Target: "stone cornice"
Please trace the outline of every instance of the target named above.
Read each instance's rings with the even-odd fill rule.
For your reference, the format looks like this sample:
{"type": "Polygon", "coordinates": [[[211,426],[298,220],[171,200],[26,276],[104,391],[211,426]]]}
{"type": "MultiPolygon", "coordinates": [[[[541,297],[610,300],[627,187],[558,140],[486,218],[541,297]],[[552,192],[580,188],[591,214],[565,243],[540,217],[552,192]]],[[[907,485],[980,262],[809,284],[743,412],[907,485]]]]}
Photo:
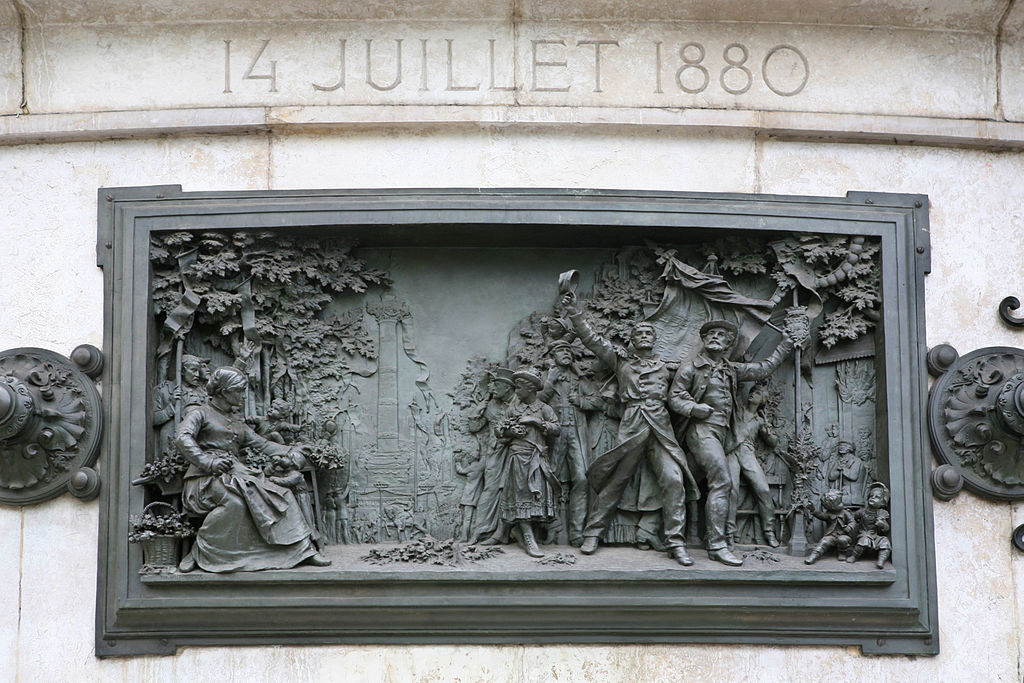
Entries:
{"type": "Polygon", "coordinates": [[[199,134],[219,134],[349,128],[457,125],[659,127],[696,130],[732,130],[779,138],[1013,149],[1021,147],[1024,101],[1024,3],[1013,0],[885,0],[747,1],[651,0],[625,4],[606,0],[513,0],[496,3],[438,0],[388,6],[346,2],[224,3],[196,0],[162,6],[147,0],[88,0],[76,4],[47,0],[8,0],[0,9],[0,144],[199,134]]]}
{"type": "Polygon", "coordinates": [[[461,126],[526,127],[551,130],[584,128],[612,130],[643,129],[701,132],[726,131],[789,140],[887,144],[914,144],[955,148],[1024,149],[1024,123],[940,118],[735,110],[670,110],[650,108],[524,107],[439,105],[380,108],[375,106],[248,107],[0,116],[0,145],[193,135],[224,135],[268,132],[297,133],[364,129],[449,128],[461,126]]]}
{"type": "MultiPolygon", "coordinates": [[[[131,25],[135,24],[268,21],[272,22],[466,20],[581,21],[647,21],[771,23],[850,26],[897,27],[962,31],[996,34],[1009,0],[785,0],[642,0],[627,3],[614,0],[500,0],[492,3],[475,0],[429,0],[405,3],[369,3],[346,0],[296,0],[273,3],[250,0],[230,3],[219,0],[183,0],[171,3],[148,0],[8,0],[3,4],[21,6],[28,26],[67,24],[78,25],[131,25]]],[[[0,22],[17,23],[16,12],[0,12],[0,22]]]]}

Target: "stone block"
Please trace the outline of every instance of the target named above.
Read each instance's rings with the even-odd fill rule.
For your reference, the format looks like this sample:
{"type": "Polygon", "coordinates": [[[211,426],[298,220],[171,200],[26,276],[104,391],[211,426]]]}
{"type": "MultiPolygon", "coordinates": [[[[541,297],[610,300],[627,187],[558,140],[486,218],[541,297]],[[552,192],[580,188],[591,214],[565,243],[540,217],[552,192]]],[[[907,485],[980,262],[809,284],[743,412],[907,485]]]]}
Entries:
{"type": "MultiPolygon", "coordinates": [[[[1015,603],[1018,610],[1024,603],[1024,553],[1015,548],[1011,551],[1012,557],[1011,563],[1013,568],[1013,582],[1015,590],[1015,603]]],[[[1024,505],[1017,503],[1012,505],[1012,520],[1011,525],[1014,529],[1024,523],[1024,505]]],[[[1019,635],[1019,614],[1016,640],[1018,661],[1024,656],[1024,640],[1019,635]]]]}
{"type": "Polygon", "coordinates": [[[8,225],[5,234],[16,236],[7,249],[0,250],[0,264],[6,275],[0,282],[0,294],[5,300],[5,324],[0,327],[0,348],[40,346],[65,354],[83,342],[102,347],[103,303],[102,274],[96,265],[96,196],[97,187],[160,183],[181,183],[198,187],[253,189],[265,186],[267,175],[267,142],[259,138],[192,138],[143,142],[121,141],[97,145],[89,143],[16,147],[3,150],[5,164],[0,165],[0,183],[11,189],[5,198],[8,225]]]}
{"type": "Polygon", "coordinates": [[[84,111],[150,108],[364,104],[512,104],[513,58],[512,26],[504,22],[464,23],[446,23],[308,23],[287,25],[250,23],[118,27],[44,27],[31,31],[29,80],[40,97],[31,104],[36,111],[84,111]]]}
{"type": "Polygon", "coordinates": [[[348,0],[294,0],[276,3],[250,2],[225,3],[218,0],[184,0],[173,3],[162,3],[155,0],[91,0],[69,3],[58,0],[20,0],[32,25],[75,24],[112,25],[185,23],[207,21],[240,22],[305,22],[395,20],[434,20],[445,18],[451,20],[509,18],[512,14],[512,0],[482,3],[471,0],[419,0],[413,3],[355,3],[348,0]]]}
{"type": "MultiPolygon", "coordinates": [[[[648,678],[642,664],[647,646],[581,645],[553,645],[549,646],[526,646],[523,650],[523,663],[522,680],[526,683],[541,683],[555,680],[568,683],[577,683],[587,681],[601,681],[605,683],[622,683],[655,679],[648,678]]],[[[694,680],[699,680],[699,672],[689,668],[686,675],[694,680]]]]}
{"type": "Polygon", "coordinates": [[[272,189],[355,187],[518,187],[575,187],[657,189],[732,192],[750,191],[754,184],[754,143],[749,134],[714,135],[640,130],[627,139],[598,133],[580,134],[564,130],[547,132],[527,129],[464,129],[457,131],[359,132],[328,138],[312,135],[293,135],[274,138],[272,189]]]}
{"type": "Polygon", "coordinates": [[[1024,121],[1024,7],[1011,3],[1005,16],[1000,35],[996,37],[1000,42],[1000,58],[999,62],[1000,90],[1002,111],[996,113],[1011,121],[1024,121]]]}
{"type": "Polygon", "coordinates": [[[389,679],[397,681],[414,681],[424,683],[447,680],[461,680],[499,683],[519,679],[524,661],[524,648],[517,646],[418,646],[397,648],[397,657],[391,648],[383,648],[387,665],[386,671],[389,679]]]}
{"type": "Polygon", "coordinates": [[[962,117],[989,116],[995,99],[994,53],[991,41],[980,35],[888,29],[845,28],[787,25],[630,23],[526,23],[521,30],[517,53],[523,91],[518,100],[521,104],[752,109],[962,117]]]}
{"type": "Polygon", "coordinates": [[[765,0],[718,0],[714,2],[694,2],[690,0],[642,0],[625,4],[608,0],[524,0],[514,4],[509,1],[484,3],[461,0],[431,0],[412,3],[352,3],[345,0],[296,0],[285,3],[225,3],[214,0],[185,0],[171,5],[153,0],[86,0],[72,4],[58,0],[21,0],[33,23],[123,24],[153,22],[226,21],[320,21],[331,20],[456,19],[516,17],[538,20],[653,20],[669,18],[679,21],[704,21],[896,26],[994,33],[1006,4],[1004,0],[861,0],[853,4],[844,0],[804,0],[782,3],[765,0]]]}
{"type": "Polygon", "coordinates": [[[0,8],[0,114],[16,114],[21,112],[22,91],[21,61],[21,29],[18,15],[12,3],[4,3],[0,8]]]}
{"type": "Polygon", "coordinates": [[[18,640],[21,616],[21,592],[20,577],[22,558],[22,545],[23,515],[21,509],[4,507],[0,509],[0,576],[3,576],[6,586],[0,593],[0,681],[15,681],[14,663],[18,660],[18,640]]]}
{"type": "MultiPolygon", "coordinates": [[[[94,615],[88,605],[95,604],[97,506],[68,497],[62,497],[42,505],[25,508],[24,539],[20,581],[21,605],[18,641],[17,675],[20,680],[81,680],[83,667],[96,671],[101,668],[93,657],[94,615]]],[[[120,669],[119,664],[106,664],[103,669],[120,669]]]]}
{"type": "Polygon", "coordinates": [[[32,26],[28,32],[26,75],[30,110],[36,113],[192,107],[406,105],[572,106],[736,109],[979,118],[991,116],[996,101],[995,50],[991,37],[976,33],[852,27],[817,27],[794,24],[518,21],[507,20],[244,23],[32,26]]]}
{"type": "Polygon", "coordinates": [[[668,19],[697,22],[784,23],[818,25],[887,26],[958,30],[974,32],[995,32],[1000,15],[1007,5],[1001,0],[939,0],[932,3],[918,0],[866,0],[852,3],[841,0],[808,0],[780,3],[769,0],[717,0],[713,2],[694,2],[686,0],[649,0],[627,3],[605,0],[524,0],[517,6],[522,16],[534,20],[632,20],[655,21],[668,19]]]}

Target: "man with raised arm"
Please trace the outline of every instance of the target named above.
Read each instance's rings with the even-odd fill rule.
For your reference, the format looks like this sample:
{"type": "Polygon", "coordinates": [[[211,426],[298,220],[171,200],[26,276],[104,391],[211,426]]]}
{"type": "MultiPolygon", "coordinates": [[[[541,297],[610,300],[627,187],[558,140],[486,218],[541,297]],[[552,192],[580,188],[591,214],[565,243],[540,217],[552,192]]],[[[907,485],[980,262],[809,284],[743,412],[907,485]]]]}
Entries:
{"type": "Polygon", "coordinates": [[[596,552],[600,537],[614,515],[623,492],[645,457],[661,491],[663,536],[670,555],[685,567],[694,562],[687,553],[684,540],[686,498],[696,499],[699,494],[683,453],[674,435],[666,402],[674,368],[653,353],[656,335],[653,325],[638,322],[633,328],[630,352],[617,349],[592,329],[577,305],[575,293],[563,294],[560,301],[582,343],[615,373],[624,410],[619,427],[616,446],[596,459],[587,472],[591,497],[581,550],[585,555],[596,552]]]}
{"type": "Polygon", "coordinates": [[[729,358],[738,335],[735,324],[722,320],[714,320],[704,324],[700,330],[702,349],[692,361],[681,365],[673,380],[668,402],[670,410],[689,419],[682,430],[684,443],[688,451],[707,475],[706,524],[705,542],[709,558],[731,566],[743,564],[728,548],[726,531],[732,482],[726,456],[726,446],[736,444],[735,419],[738,411],[738,382],[765,379],[780,365],[794,347],[789,335],[784,333],[780,343],[768,359],[755,362],[733,362],[729,358]]]}

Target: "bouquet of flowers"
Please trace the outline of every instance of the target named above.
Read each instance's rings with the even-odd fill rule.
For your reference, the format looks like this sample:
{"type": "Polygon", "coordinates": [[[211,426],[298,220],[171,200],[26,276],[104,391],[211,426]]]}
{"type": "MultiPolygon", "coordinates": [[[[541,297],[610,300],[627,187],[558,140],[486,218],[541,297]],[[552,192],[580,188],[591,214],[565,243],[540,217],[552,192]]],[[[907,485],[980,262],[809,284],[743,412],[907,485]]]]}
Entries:
{"type": "Polygon", "coordinates": [[[133,543],[140,543],[161,536],[179,538],[191,537],[195,532],[187,522],[185,514],[176,511],[165,503],[158,503],[169,508],[168,512],[158,513],[151,510],[156,504],[151,504],[145,508],[142,515],[130,517],[130,525],[129,541],[133,543]]]}
{"type": "Polygon", "coordinates": [[[183,475],[188,468],[189,463],[177,453],[172,453],[145,465],[139,477],[131,482],[136,485],[161,481],[168,483],[178,476],[183,475]]]}
{"type": "Polygon", "coordinates": [[[311,444],[306,454],[307,459],[316,469],[333,470],[341,469],[346,466],[348,462],[348,458],[347,453],[343,452],[334,444],[326,440],[321,439],[311,444]]]}
{"type": "Polygon", "coordinates": [[[498,433],[508,438],[517,437],[523,437],[527,434],[524,425],[520,424],[518,415],[514,415],[505,418],[501,424],[498,433]]]}

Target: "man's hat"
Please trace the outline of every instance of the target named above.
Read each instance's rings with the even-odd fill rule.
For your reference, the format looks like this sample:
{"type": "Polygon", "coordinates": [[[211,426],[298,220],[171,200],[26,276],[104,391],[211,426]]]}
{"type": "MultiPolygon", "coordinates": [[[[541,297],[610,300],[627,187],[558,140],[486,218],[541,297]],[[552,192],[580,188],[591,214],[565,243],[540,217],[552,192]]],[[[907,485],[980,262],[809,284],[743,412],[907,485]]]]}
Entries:
{"type": "Polygon", "coordinates": [[[563,339],[559,339],[554,341],[550,343],[548,349],[549,353],[554,351],[560,348],[565,348],[571,350],[571,343],[563,339]]]}
{"type": "Polygon", "coordinates": [[[566,320],[559,317],[546,317],[543,321],[544,326],[548,326],[553,327],[559,337],[571,332],[572,332],[571,324],[566,320]]]}
{"type": "Polygon", "coordinates": [[[540,376],[531,370],[527,369],[514,372],[514,379],[523,379],[530,382],[536,389],[540,390],[544,385],[544,383],[540,376]]]}
{"type": "Polygon", "coordinates": [[[510,385],[514,385],[513,377],[514,377],[512,369],[498,367],[495,371],[490,374],[492,381],[499,381],[504,382],[510,385]]]}
{"type": "Polygon", "coordinates": [[[713,329],[723,329],[729,332],[735,337],[738,333],[738,329],[735,324],[725,320],[711,320],[701,326],[699,333],[702,337],[709,331],[713,329]]]}

